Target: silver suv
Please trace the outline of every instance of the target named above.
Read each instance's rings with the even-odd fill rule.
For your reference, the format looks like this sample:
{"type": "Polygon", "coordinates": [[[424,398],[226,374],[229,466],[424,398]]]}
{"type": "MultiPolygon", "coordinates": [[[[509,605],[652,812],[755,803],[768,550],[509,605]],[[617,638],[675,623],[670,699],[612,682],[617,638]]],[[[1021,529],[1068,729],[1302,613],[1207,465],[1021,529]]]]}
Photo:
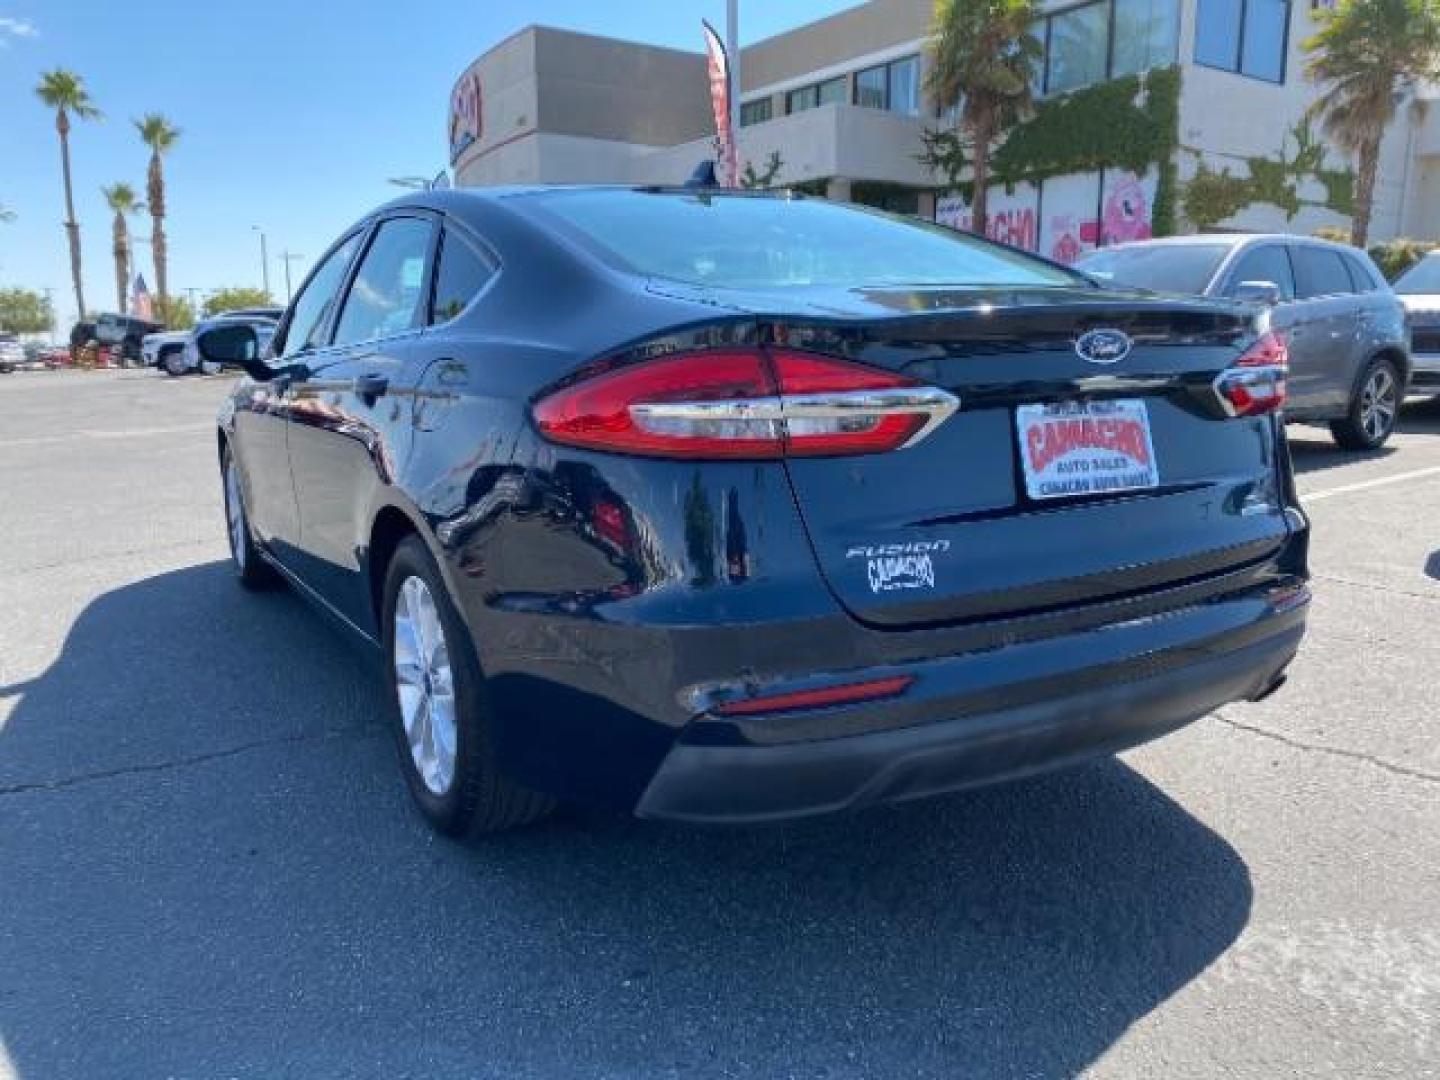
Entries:
{"type": "Polygon", "coordinates": [[[1284,332],[1288,342],[1290,367],[1286,416],[1289,421],[1328,422],[1337,444],[1348,449],[1371,450],[1380,447],[1393,431],[1412,371],[1404,307],[1367,254],[1351,246],[1284,234],[1217,234],[1168,238],[1106,248],[1086,255],[1077,267],[1102,282],[1157,291],[1251,300],[1270,306],[1270,327],[1284,332]]]}
{"type": "Polygon", "coordinates": [[[1431,252],[1395,280],[1394,288],[1406,309],[1412,333],[1413,390],[1429,394],[1440,394],[1440,250],[1431,252]]]}

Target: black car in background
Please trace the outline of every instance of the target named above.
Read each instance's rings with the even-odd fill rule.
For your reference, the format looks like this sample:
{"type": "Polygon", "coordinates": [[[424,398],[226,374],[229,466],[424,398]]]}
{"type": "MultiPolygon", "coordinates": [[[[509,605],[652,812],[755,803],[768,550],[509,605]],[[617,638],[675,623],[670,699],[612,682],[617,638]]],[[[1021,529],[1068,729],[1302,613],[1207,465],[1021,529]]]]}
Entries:
{"type": "Polygon", "coordinates": [[[1307,521],[1297,504],[1279,413],[1286,391],[1285,346],[1243,304],[1105,291],[1072,272],[970,236],[811,198],[687,190],[538,188],[423,193],[390,203],[345,232],[302,286],[263,357],[251,327],[219,326],[199,336],[201,355],[248,371],[220,412],[217,440],[235,569],[246,586],[282,578],[381,654],[394,696],[394,731],[408,788],[434,827],[449,833],[502,828],[541,816],[558,797],[689,822],[756,822],[939,793],[1120,750],[1277,687],[1301,640],[1307,606],[1307,521]]]}
{"type": "Polygon", "coordinates": [[[1403,306],[1367,253],[1351,246],[1286,234],[1203,234],[1125,244],[1090,252],[1079,261],[1078,268],[1103,282],[1123,287],[1251,301],[1268,308],[1268,326],[1286,339],[1290,364],[1286,414],[1287,420],[1328,423],[1335,441],[1345,449],[1374,450],[1382,446],[1393,432],[1412,371],[1403,306]]]}

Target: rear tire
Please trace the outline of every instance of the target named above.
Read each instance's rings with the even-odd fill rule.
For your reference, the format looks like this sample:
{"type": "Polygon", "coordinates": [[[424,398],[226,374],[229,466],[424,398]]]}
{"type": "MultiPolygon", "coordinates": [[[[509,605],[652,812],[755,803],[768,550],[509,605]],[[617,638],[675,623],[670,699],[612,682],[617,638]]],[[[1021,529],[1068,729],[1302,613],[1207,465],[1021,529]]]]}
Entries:
{"type": "Polygon", "coordinates": [[[493,716],[473,643],[427,547],[413,535],[400,543],[387,569],[383,595],[382,624],[393,728],[400,765],[415,804],[436,832],[455,837],[506,830],[542,819],[554,809],[554,799],[521,787],[501,774],[495,761],[493,716]]]}
{"type": "Polygon", "coordinates": [[[1401,385],[1399,373],[1392,361],[1378,357],[1368,365],[1357,385],[1345,417],[1329,424],[1334,440],[1342,449],[1358,451],[1374,451],[1384,445],[1396,427],[1401,399],[1401,385]]]}
{"type": "Polygon", "coordinates": [[[248,589],[257,590],[270,587],[278,581],[278,575],[264,559],[255,543],[244,506],[243,487],[238,465],[234,459],[230,448],[227,444],[222,451],[222,485],[228,537],[233,567],[242,586],[248,589]]]}
{"type": "Polygon", "coordinates": [[[187,370],[183,362],[183,351],[173,348],[161,357],[160,363],[167,374],[172,377],[183,376],[187,370]]]}

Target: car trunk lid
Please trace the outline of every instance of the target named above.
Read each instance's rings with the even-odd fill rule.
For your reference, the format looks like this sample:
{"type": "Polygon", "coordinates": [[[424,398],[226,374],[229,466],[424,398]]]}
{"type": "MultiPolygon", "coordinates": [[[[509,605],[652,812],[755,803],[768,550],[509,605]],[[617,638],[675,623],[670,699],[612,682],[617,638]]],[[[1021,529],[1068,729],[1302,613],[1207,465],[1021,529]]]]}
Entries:
{"type": "Polygon", "coordinates": [[[888,454],[789,460],[785,466],[820,569],[836,598],[855,618],[878,627],[899,628],[1040,612],[1164,587],[1261,561],[1280,547],[1289,531],[1277,487],[1276,443],[1270,417],[1227,418],[1212,384],[1255,337],[1252,314],[1208,302],[1079,288],[782,290],[754,295],[725,294],[722,303],[754,314],[762,340],[777,348],[814,351],[893,371],[957,395],[961,408],[918,444],[888,454]],[[1131,344],[1124,356],[1104,345],[1131,344]]]}

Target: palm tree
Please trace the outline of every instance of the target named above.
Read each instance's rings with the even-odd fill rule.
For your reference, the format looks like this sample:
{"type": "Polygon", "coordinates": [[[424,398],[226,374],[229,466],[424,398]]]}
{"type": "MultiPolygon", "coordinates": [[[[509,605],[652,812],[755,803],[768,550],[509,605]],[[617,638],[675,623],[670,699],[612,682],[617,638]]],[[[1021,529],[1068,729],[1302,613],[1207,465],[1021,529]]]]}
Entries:
{"type": "Polygon", "coordinates": [[[117,296],[117,309],[121,315],[127,313],[127,294],[131,273],[131,245],[127,217],[141,209],[141,205],[137,201],[134,189],[128,183],[118,182],[110,187],[102,188],[102,192],[110,209],[114,212],[113,227],[113,253],[115,261],[117,296]]]}
{"type": "Polygon", "coordinates": [[[1309,56],[1305,70],[1311,79],[1322,84],[1322,93],[1310,110],[1340,147],[1358,158],[1358,165],[1350,241],[1363,249],[1368,239],[1381,140],[1406,93],[1418,82],[1440,74],[1440,5],[1434,0],[1341,0],[1336,7],[1311,12],[1321,28],[1302,45],[1309,56]]]}
{"type": "Polygon", "coordinates": [[[66,218],[64,225],[68,241],[72,275],[78,311],[82,319],[86,310],[83,291],[79,226],[75,219],[69,141],[72,114],[76,119],[95,119],[102,115],[91,99],[81,77],[70,71],[58,69],[43,74],[35,92],[43,103],[56,111],[56,129],[60,139],[66,218]]]}
{"type": "Polygon", "coordinates": [[[152,249],[155,269],[157,293],[160,304],[164,305],[168,299],[168,256],[164,229],[165,205],[165,186],[162,161],[163,155],[171,149],[180,135],[180,130],[160,113],[149,113],[134,123],[142,139],[151,150],[147,176],[147,202],[152,221],[152,249]]]}
{"type": "Polygon", "coordinates": [[[973,230],[983,235],[986,229],[991,154],[1002,134],[1029,112],[1032,104],[1031,82],[1033,67],[1043,48],[1030,31],[1037,15],[1034,0],[936,0],[928,86],[938,101],[946,104],[958,102],[957,133],[971,145],[973,230]]]}

